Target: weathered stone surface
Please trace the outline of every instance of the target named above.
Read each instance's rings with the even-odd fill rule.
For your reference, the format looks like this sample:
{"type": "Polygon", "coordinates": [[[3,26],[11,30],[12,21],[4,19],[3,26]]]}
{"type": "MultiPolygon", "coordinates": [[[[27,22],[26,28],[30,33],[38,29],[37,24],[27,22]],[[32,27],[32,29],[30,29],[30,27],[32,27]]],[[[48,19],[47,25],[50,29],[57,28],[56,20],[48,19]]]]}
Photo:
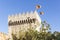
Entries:
{"type": "Polygon", "coordinates": [[[0,40],[8,40],[8,35],[4,33],[0,32],[0,40]]]}

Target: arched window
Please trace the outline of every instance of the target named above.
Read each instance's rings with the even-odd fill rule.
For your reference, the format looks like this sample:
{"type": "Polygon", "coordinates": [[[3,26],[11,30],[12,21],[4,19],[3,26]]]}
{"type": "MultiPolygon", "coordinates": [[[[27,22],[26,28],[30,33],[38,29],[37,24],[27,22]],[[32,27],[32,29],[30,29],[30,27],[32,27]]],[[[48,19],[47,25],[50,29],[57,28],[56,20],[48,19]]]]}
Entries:
{"type": "Polygon", "coordinates": [[[8,25],[11,25],[12,23],[11,19],[8,23],[8,25]]]}
{"type": "Polygon", "coordinates": [[[28,19],[28,23],[30,23],[30,19],[28,19]]]}
{"type": "Polygon", "coordinates": [[[35,24],[36,19],[32,19],[32,20],[35,24]]]}
{"type": "Polygon", "coordinates": [[[18,21],[18,26],[20,23],[20,21],[18,21]]]}
{"type": "Polygon", "coordinates": [[[13,25],[16,25],[16,21],[15,22],[14,20],[13,25]]]}
{"type": "Polygon", "coordinates": [[[18,23],[19,25],[19,20],[18,23]]]}
{"type": "Polygon", "coordinates": [[[14,24],[17,25],[18,22],[16,20],[14,24]]]}
{"type": "Polygon", "coordinates": [[[26,20],[24,20],[24,25],[26,22],[26,20]]]}
{"type": "Polygon", "coordinates": [[[20,19],[20,23],[21,25],[21,21],[20,19]]]}
{"type": "Polygon", "coordinates": [[[22,25],[24,23],[22,19],[22,25]]]}
{"type": "Polygon", "coordinates": [[[28,20],[26,18],[26,23],[28,23],[28,20]]]}

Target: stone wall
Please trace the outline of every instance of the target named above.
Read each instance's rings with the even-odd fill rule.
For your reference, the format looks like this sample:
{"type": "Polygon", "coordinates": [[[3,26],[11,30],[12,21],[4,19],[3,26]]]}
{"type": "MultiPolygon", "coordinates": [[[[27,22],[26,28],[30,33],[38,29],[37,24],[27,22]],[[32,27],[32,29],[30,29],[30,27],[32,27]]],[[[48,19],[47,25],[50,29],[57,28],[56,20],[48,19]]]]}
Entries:
{"type": "Polygon", "coordinates": [[[21,31],[27,31],[29,28],[34,29],[35,29],[40,26],[41,22],[40,16],[39,16],[37,11],[31,12],[33,11],[29,12],[28,12],[20,14],[12,15],[8,16],[8,31],[11,39],[12,37],[11,38],[12,33],[15,34],[17,34],[21,31]]]}
{"type": "Polygon", "coordinates": [[[0,32],[0,40],[8,40],[9,38],[9,36],[7,34],[0,32]]]}

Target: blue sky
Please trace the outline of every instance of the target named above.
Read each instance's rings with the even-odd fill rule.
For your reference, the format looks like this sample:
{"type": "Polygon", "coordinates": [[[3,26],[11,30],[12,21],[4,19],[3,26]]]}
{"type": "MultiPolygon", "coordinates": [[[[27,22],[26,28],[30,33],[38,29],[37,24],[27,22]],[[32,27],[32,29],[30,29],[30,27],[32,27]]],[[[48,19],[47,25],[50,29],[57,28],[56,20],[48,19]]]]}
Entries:
{"type": "Polygon", "coordinates": [[[7,33],[8,31],[8,15],[16,14],[25,12],[30,11],[28,12],[33,11],[37,8],[34,7],[38,4],[42,6],[42,8],[38,10],[38,12],[43,11],[44,11],[44,15],[40,15],[40,16],[43,22],[45,19],[51,26],[51,30],[52,32],[57,31],[59,31],[60,33],[60,0],[0,0],[0,32],[2,32],[7,33]]]}

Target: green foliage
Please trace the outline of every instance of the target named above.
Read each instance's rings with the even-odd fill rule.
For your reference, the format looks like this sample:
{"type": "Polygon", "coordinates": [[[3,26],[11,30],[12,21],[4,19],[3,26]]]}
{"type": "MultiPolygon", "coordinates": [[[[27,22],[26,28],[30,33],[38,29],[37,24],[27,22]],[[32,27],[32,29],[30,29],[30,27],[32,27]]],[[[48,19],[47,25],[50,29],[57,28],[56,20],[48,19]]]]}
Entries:
{"type": "Polygon", "coordinates": [[[43,22],[42,22],[40,30],[40,32],[39,32],[35,30],[29,29],[28,31],[24,32],[19,32],[19,38],[16,38],[18,37],[14,34],[12,34],[12,36],[13,40],[60,40],[60,33],[55,31],[56,32],[52,33],[48,30],[50,30],[50,25],[46,23],[46,21],[45,21],[43,22]],[[44,28],[45,27],[47,28],[44,28]]]}

